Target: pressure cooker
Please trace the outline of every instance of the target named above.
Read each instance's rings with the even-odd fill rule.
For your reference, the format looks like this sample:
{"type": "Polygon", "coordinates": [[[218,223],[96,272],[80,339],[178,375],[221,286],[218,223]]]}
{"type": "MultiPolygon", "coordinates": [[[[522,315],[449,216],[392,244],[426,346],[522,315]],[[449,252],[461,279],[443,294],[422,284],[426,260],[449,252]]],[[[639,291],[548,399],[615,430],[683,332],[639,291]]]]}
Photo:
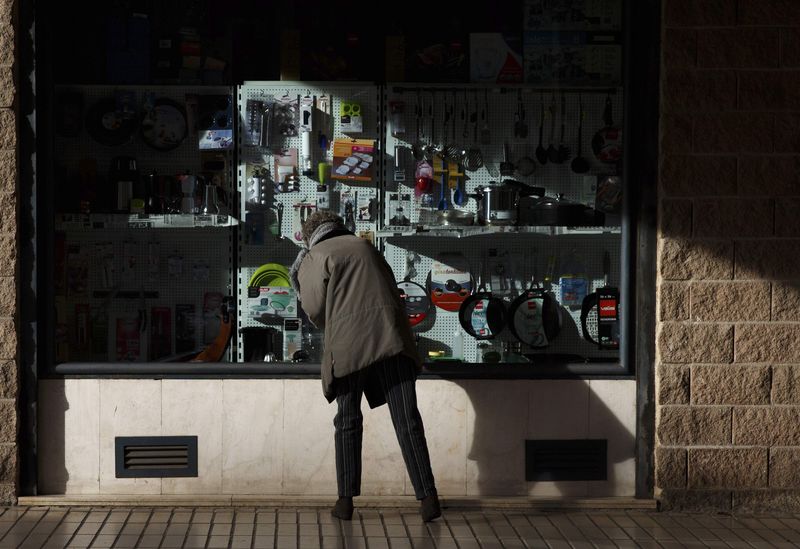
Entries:
{"type": "Polygon", "coordinates": [[[565,199],[561,193],[557,197],[543,196],[528,196],[520,198],[518,205],[519,210],[518,225],[524,225],[591,226],[604,225],[604,215],[585,205],[565,199]]]}
{"type": "Polygon", "coordinates": [[[475,193],[471,195],[478,203],[478,222],[482,225],[504,226],[516,224],[520,197],[543,195],[545,191],[544,188],[530,186],[518,181],[508,179],[500,183],[492,182],[488,185],[476,188],[475,193]]]}

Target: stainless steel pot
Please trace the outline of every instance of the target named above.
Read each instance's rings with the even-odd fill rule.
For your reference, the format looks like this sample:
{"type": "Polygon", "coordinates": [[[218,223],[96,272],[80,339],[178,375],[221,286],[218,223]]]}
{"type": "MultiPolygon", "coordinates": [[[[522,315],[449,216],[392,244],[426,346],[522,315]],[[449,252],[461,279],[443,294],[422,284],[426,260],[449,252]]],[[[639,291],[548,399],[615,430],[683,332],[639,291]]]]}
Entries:
{"type": "Polygon", "coordinates": [[[476,192],[473,196],[478,203],[478,222],[482,225],[515,225],[517,221],[518,204],[521,196],[526,196],[545,193],[543,188],[531,187],[515,180],[506,180],[499,184],[493,181],[490,185],[476,188],[476,192]]]}

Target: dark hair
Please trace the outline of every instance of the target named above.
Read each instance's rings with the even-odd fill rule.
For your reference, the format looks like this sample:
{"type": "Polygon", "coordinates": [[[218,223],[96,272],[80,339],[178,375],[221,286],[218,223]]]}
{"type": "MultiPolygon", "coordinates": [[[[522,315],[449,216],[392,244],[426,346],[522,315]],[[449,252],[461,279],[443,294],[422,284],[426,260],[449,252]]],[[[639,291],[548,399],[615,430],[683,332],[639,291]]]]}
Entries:
{"type": "Polygon", "coordinates": [[[320,226],[326,223],[332,222],[343,226],[343,219],[336,214],[328,210],[317,210],[309,216],[303,224],[301,232],[303,241],[308,245],[313,234],[320,226]]]}

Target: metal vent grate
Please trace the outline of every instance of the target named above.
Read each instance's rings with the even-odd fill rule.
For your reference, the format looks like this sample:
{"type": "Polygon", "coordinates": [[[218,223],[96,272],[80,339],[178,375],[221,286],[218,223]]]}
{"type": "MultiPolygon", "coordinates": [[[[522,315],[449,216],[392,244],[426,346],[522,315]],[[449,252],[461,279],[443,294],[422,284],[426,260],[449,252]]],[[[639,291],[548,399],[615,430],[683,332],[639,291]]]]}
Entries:
{"type": "Polygon", "coordinates": [[[589,480],[607,480],[607,439],[586,439],[584,440],[526,440],[525,453],[525,469],[526,481],[566,481],[589,480]]]}
{"type": "Polygon", "coordinates": [[[115,437],[115,448],[116,478],[192,477],[197,477],[197,436],[175,436],[173,437],[115,437]]]}

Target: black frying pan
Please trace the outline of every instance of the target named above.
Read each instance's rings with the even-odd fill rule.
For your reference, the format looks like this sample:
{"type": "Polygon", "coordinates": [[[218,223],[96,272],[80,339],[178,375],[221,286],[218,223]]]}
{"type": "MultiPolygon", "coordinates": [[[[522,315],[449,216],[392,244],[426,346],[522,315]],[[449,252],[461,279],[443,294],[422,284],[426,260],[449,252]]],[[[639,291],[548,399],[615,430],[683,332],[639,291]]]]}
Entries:
{"type": "Polygon", "coordinates": [[[531,286],[515,299],[509,307],[508,316],[509,326],[513,334],[520,342],[539,349],[547,347],[552,340],[559,334],[561,327],[558,305],[553,295],[537,285],[535,273],[531,280],[531,286]]]}
{"type": "Polygon", "coordinates": [[[505,304],[500,298],[494,296],[491,292],[486,290],[485,277],[482,272],[480,285],[475,293],[466,298],[459,308],[459,322],[466,333],[478,340],[492,339],[505,328],[507,319],[505,304]]]}

